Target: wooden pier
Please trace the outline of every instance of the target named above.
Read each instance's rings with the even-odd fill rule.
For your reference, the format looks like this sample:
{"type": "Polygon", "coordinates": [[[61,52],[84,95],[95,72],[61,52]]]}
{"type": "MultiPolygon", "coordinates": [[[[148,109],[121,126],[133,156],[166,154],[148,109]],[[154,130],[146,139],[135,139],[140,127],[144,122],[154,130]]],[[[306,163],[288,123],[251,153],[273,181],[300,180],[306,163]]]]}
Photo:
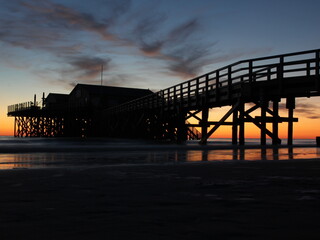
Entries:
{"type": "Polygon", "coordinates": [[[138,137],[143,136],[155,139],[170,139],[179,142],[186,140],[188,136],[188,127],[196,127],[201,129],[201,136],[200,143],[205,144],[218,128],[225,125],[232,125],[232,144],[245,145],[245,129],[246,123],[252,123],[260,129],[260,135],[261,145],[265,145],[267,135],[272,139],[272,144],[276,145],[281,143],[278,133],[280,123],[288,122],[288,144],[292,146],[293,134],[293,123],[299,120],[293,116],[296,97],[311,97],[320,95],[319,60],[320,50],[314,50],[240,61],[235,63],[150,95],[104,110],[103,113],[106,120],[105,131],[113,133],[113,136],[133,136],[138,137]],[[229,109],[219,121],[209,121],[209,109],[213,109],[229,105],[229,109]],[[285,98],[288,114],[284,116],[279,116],[279,101],[285,98]],[[252,111],[260,110],[260,116],[251,116],[252,111]],[[197,124],[189,124],[188,120],[192,118],[196,119],[197,124]],[[272,123],[272,129],[267,129],[267,123],[272,123]]]}
{"type": "MultiPolygon", "coordinates": [[[[227,125],[231,126],[232,136],[232,144],[245,145],[245,127],[247,123],[252,123],[260,129],[260,135],[261,145],[265,145],[267,136],[271,138],[274,145],[280,144],[279,133],[279,124],[286,122],[288,126],[288,144],[292,146],[293,134],[293,123],[299,120],[294,117],[295,101],[297,97],[307,97],[320,96],[320,80],[319,75],[320,57],[320,49],[259,58],[240,61],[155,93],[146,94],[142,97],[111,106],[104,106],[94,110],[94,114],[79,116],[79,110],[67,124],[74,124],[76,120],[81,118],[85,126],[90,123],[98,128],[99,136],[111,137],[142,138],[169,140],[180,142],[190,139],[199,139],[200,144],[206,144],[208,139],[212,136],[219,127],[227,125]],[[227,105],[228,109],[219,121],[210,121],[209,110],[219,108],[227,105]],[[279,102],[284,98],[286,102],[287,115],[279,116],[279,102]],[[252,112],[260,112],[260,116],[252,116],[252,112]],[[272,129],[267,129],[267,123],[271,123],[272,129]],[[192,125],[190,119],[197,123],[192,125]]],[[[58,129],[66,129],[66,120],[70,114],[67,110],[54,113],[45,106],[41,109],[34,105],[22,111],[11,106],[8,111],[8,115],[16,117],[15,126],[15,136],[33,136],[30,126],[37,125],[40,130],[42,125],[49,126],[46,121],[53,125],[52,130],[46,130],[44,136],[54,136],[65,135],[58,129]],[[38,120],[38,118],[41,112],[42,120],[38,120]]],[[[75,135],[81,136],[84,132],[75,135]]],[[[77,130],[85,128],[80,126],[77,130]]],[[[92,111],[89,107],[86,111],[92,111]]],[[[69,110],[71,105],[69,100],[69,110]]]]}

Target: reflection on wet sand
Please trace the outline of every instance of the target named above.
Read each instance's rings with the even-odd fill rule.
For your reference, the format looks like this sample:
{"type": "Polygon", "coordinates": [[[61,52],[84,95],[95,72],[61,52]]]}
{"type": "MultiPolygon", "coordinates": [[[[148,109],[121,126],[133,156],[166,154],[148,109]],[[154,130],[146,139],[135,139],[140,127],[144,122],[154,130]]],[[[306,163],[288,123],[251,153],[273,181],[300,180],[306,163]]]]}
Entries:
{"type": "Polygon", "coordinates": [[[306,159],[312,159],[320,157],[320,149],[316,148],[295,148],[291,147],[285,148],[278,148],[273,148],[247,149],[242,148],[238,149],[216,150],[208,150],[197,151],[199,150],[188,151],[187,157],[186,161],[190,162],[203,161],[223,161],[228,160],[249,161],[264,160],[262,161],[271,160],[283,160],[306,159]]]}
{"type": "Polygon", "coordinates": [[[194,150],[167,152],[163,153],[155,152],[150,152],[148,155],[148,161],[146,161],[150,163],[165,162],[195,162],[218,161],[228,161],[232,160],[241,161],[256,161],[260,160],[264,161],[271,160],[275,161],[280,160],[310,159],[319,158],[320,156],[320,150],[316,148],[296,148],[292,147],[284,148],[278,148],[265,148],[251,149],[239,148],[230,149],[202,150],[194,150]]]}
{"type": "Polygon", "coordinates": [[[64,152],[60,153],[34,153],[0,154],[0,169],[20,168],[43,167],[74,166],[112,165],[125,164],[143,164],[166,163],[171,163],[219,161],[255,161],[260,160],[265,161],[269,161],[305,159],[314,159],[320,157],[320,149],[315,147],[305,148],[290,147],[286,148],[265,148],[247,149],[243,148],[225,149],[205,149],[187,150],[162,149],[116,151],[77,153],[78,152],[68,153],[64,152]]]}

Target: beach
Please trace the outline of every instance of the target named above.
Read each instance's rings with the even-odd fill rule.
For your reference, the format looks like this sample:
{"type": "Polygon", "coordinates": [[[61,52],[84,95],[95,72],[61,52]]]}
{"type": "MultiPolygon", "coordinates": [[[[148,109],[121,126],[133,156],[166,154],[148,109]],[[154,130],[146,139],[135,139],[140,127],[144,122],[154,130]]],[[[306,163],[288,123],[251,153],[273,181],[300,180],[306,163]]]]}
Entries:
{"type": "Polygon", "coordinates": [[[306,160],[262,161],[244,161],[169,163],[102,165],[65,166],[50,168],[14,168],[0,171],[0,201],[1,205],[0,222],[0,239],[320,239],[320,208],[320,161],[316,159],[304,159],[306,160]]]}

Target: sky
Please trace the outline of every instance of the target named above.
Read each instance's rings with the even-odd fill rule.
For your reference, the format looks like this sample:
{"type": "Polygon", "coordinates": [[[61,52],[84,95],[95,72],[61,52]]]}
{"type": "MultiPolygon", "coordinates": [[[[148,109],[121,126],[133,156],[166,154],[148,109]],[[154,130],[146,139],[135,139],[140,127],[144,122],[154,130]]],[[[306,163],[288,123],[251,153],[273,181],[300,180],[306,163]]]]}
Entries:
{"type": "MultiPolygon", "coordinates": [[[[31,101],[36,93],[39,101],[43,93],[69,93],[77,83],[100,84],[101,76],[101,68],[103,64],[103,85],[142,88],[158,91],[239,60],[320,48],[319,13],[320,1],[316,0],[163,0],[92,0],[88,1],[70,0],[0,0],[0,101],[0,135],[13,135],[13,119],[7,117],[7,105],[31,101]]],[[[299,122],[295,126],[295,138],[313,138],[320,134],[319,120],[320,116],[317,106],[320,102],[319,98],[297,99],[297,106],[295,117],[299,117],[299,122]]],[[[217,132],[217,137],[228,137],[230,133],[222,129],[217,132]]],[[[218,116],[224,109],[215,109],[210,115],[218,116]]],[[[248,132],[249,137],[256,137],[259,131],[253,130],[248,132]]],[[[280,131],[280,136],[285,137],[286,131],[284,127],[280,131]]]]}

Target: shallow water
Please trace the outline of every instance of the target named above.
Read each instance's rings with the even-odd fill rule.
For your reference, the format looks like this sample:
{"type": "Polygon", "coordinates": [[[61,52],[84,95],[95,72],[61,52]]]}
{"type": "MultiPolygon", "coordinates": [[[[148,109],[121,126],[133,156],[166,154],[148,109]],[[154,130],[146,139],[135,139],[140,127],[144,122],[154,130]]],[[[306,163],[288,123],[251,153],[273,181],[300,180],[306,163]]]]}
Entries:
{"type": "Polygon", "coordinates": [[[197,142],[191,141],[184,145],[166,144],[156,144],[152,142],[132,140],[96,139],[72,139],[26,138],[0,137],[0,169],[27,168],[52,167],[67,166],[94,166],[128,164],[155,164],[214,161],[273,161],[284,160],[315,159],[320,158],[320,148],[315,147],[315,140],[295,140],[294,144],[300,147],[268,148],[258,148],[258,139],[247,139],[247,145],[254,148],[236,149],[232,147],[230,139],[218,139],[210,140],[207,147],[201,147],[197,142]]]}

